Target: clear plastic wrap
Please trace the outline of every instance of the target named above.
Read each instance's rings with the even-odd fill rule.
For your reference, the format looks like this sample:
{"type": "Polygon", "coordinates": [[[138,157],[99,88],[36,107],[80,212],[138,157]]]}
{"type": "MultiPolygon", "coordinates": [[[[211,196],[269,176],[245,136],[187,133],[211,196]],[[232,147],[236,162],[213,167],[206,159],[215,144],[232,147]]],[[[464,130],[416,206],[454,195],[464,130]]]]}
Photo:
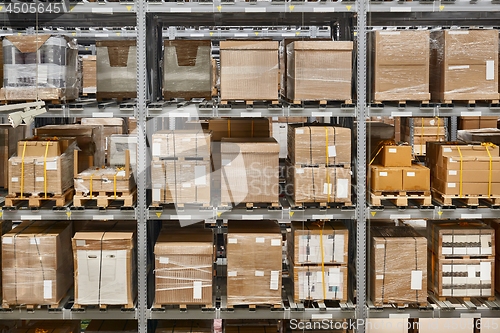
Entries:
{"type": "Polygon", "coordinates": [[[73,283],[72,279],[73,267],[71,254],[68,250],[70,247],[72,231],[71,224],[63,221],[40,221],[36,222],[26,221],[2,236],[2,279],[3,301],[4,306],[27,304],[28,305],[57,305],[66,295],[73,283]]]}
{"type": "Polygon", "coordinates": [[[184,157],[189,158],[209,158],[211,153],[210,149],[211,135],[210,131],[205,131],[201,130],[165,130],[156,132],[152,136],[152,154],[153,158],[158,158],[163,159],[184,157]]]}
{"type": "Polygon", "coordinates": [[[133,173],[129,172],[123,167],[106,167],[100,168],[92,167],[80,173],[74,178],[74,183],[75,191],[80,195],[97,195],[101,192],[114,193],[118,192],[127,194],[132,192],[135,189],[136,185],[133,173]]]}
{"type": "Polygon", "coordinates": [[[348,270],[347,266],[302,266],[294,265],[292,268],[293,273],[294,293],[294,298],[295,302],[300,302],[306,300],[314,301],[315,300],[334,300],[347,301],[347,276],[348,270]]]}
{"type": "Polygon", "coordinates": [[[287,45],[287,62],[286,95],[288,99],[301,101],[336,100],[346,101],[351,99],[352,65],[352,56],[353,42],[347,41],[295,41],[287,45]]]}
{"type": "Polygon", "coordinates": [[[432,99],[436,101],[445,102],[456,101],[498,100],[500,96],[498,88],[498,31],[494,30],[443,30],[431,32],[431,75],[430,79],[432,99]]]}
{"type": "Polygon", "coordinates": [[[278,53],[279,45],[277,41],[220,41],[220,96],[221,100],[277,100],[279,89],[279,55],[278,53]]]}
{"type": "Polygon", "coordinates": [[[136,93],[137,86],[136,77],[137,68],[136,49],[136,40],[106,40],[96,42],[97,66],[97,93],[136,93]]]}
{"type": "Polygon", "coordinates": [[[93,125],[91,126],[99,125],[103,125],[104,148],[106,157],[107,157],[109,148],[109,142],[111,135],[118,134],[126,134],[126,127],[125,122],[123,118],[81,118],[81,125],[93,125]]]}
{"type": "Polygon", "coordinates": [[[427,239],[421,236],[411,227],[403,226],[405,227],[371,227],[371,252],[369,270],[368,275],[371,281],[371,299],[376,305],[391,303],[401,304],[418,303],[427,304],[427,239]]]}
{"type": "Polygon", "coordinates": [[[195,227],[185,227],[180,230],[169,228],[162,229],[154,247],[155,261],[155,304],[159,305],[172,304],[180,305],[199,304],[211,307],[213,303],[212,292],[214,253],[213,233],[211,229],[207,229],[195,227]]]}
{"type": "Polygon", "coordinates": [[[164,61],[163,92],[165,100],[169,100],[173,98],[184,98],[188,100],[192,98],[201,98],[210,99],[212,95],[212,89],[215,85],[212,76],[211,40],[164,40],[164,61]]]}
{"type": "Polygon", "coordinates": [[[192,320],[159,320],[155,332],[158,333],[212,333],[212,321],[192,320]]]}
{"type": "Polygon", "coordinates": [[[411,135],[411,124],[410,119],[405,118],[401,118],[401,133],[402,141],[407,142],[413,142],[413,153],[420,156],[426,154],[426,142],[439,141],[446,141],[446,121],[444,118],[434,117],[429,117],[427,118],[412,118],[413,126],[413,138],[411,135]]]}
{"type": "Polygon", "coordinates": [[[244,220],[228,220],[228,227],[226,251],[227,259],[227,306],[231,307],[235,305],[281,304],[282,262],[282,235],[277,221],[271,220],[248,221],[244,220]]]}
{"type": "Polygon", "coordinates": [[[105,333],[138,333],[138,324],[137,320],[91,320],[90,324],[87,327],[85,331],[87,333],[94,333],[98,332],[105,333]]]}

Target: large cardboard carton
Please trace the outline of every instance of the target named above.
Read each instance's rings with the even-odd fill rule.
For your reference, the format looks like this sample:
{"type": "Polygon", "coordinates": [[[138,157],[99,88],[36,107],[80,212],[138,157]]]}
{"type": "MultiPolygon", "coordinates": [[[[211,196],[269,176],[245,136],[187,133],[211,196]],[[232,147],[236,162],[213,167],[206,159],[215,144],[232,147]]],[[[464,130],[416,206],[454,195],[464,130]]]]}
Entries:
{"type": "Polygon", "coordinates": [[[205,131],[201,130],[165,130],[154,133],[152,137],[152,155],[154,159],[157,158],[163,159],[183,157],[204,158],[209,158],[211,153],[210,149],[211,135],[210,131],[205,131]]]}
{"type": "Polygon", "coordinates": [[[240,304],[281,304],[281,279],[282,257],[282,235],[277,221],[269,220],[248,221],[242,220],[228,220],[227,249],[227,306],[231,307],[240,304]]]}
{"type": "Polygon", "coordinates": [[[228,118],[220,118],[218,119],[210,119],[208,127],[212,134],[212,141],[219,141],[223,138],[247,138],[262,137],[267,138],[271,136],[269,118],[244,118],[240,119],[228,118]]]}
{"type": "Polygon", "coordinates": [[[36,305],[57,305],[66,295],[73,283],[72,279],[73,265],[71,258],[71,254],[68,250],[71,242],[72,229],[70,223],[61,221],[40,221],[36,222],[26,221],[2,236],[2,279],[3,305],[29,304],[36,305]]]}
{"type": "Polygon", "coordinates": [[[375,162],[380,164],[386,167],[410,167],[412,164],[412,147],[405,145],[384,145],[379,152],[377,157],[375,158],[375,162]]]}
{"type": "Polygon", "coordinates": [[[371,283],[371,299],[375,304],[398,303],[396,304],[423,303],[427,304],[427,242],[426,238],[421,236],[411,227],[403,226],[405,227],[371,227],[371,245],[370,268],[369,275],[371,283]]]}
{"type": "Polygon", "coordinates": [[[116,333],[120,332],[127,333],[133,333],[138,331],[138,322],[135,320],[91,320],[90,324],[86,328],[85,332],[90,333],[94,333],[98,332],[105,333],[116,333]]]}
{"type": "Polygon", "coordinates": [[[403,185],[402,190],[407,191],[430,191],[430,169],[424,166],[417,164],[415,164],[409,167],[402,167],[402,177],[403,185]]]}
{"type": "Polygon", "coordinates": [[[96,55],[82,55],[82,92],[84,95],[95,94],[97,90],[97,59],[96,55]]]}
{"type": "Polygon", "coordinates": [[[132,98],[136,97],[137,83],[137,77],[136,40],[103,40],[96,42],[97,68],[97,94],[104,98],[118,97],[127,98],[132,98]]]}
{"type": "Polygon", "coordinates": [[[212,289],[214,254],[214,242],[212,230],[193,226],[181,228],[163,228],[159,235],[154,248],[155,260],[155,304],[159,305],[172,304],[182,305],[199,304],[211,306],[213,302],[212,297],[212,289]]]}
{"type": "Polygon", "coordinates": [[[461,130],[477,129],[486,128],[497,128],[498,118],[497,116],[491,117],[486,116],[482,116],[480,117],[460,117],[459,119],[459,123],[458,128],[461,130]]]}
{"type": "Polygon", "coordinates": [[[375,31],[371,33],[371,39],[374,65],[372,67],[372,86],[373,100],[378,102],[389,101],[430,101],[429,84],[429,61],[430,35],[429,31],[423,30],[418,31],[412,30],[410,31],[375,31]]]}
{"type": "Polygon", "coordinates": [[[221,145],[221,203],[225,204],[236,203],[278,203],[280,191],[279,188],[279,146],[274,138],[253,138],[243,139],[223,138],[221,145]]]}
{"type": "Polygon", "coordinates": [[[300,266],[296,265],[292,267],[293,275],[294,299],[297,303],[306,300],[312,301],[323,300],[334,300],[347,301],[347,266],[326,266],[322,269],[321,265],[315,266],[300,266]]]}
{"type": "Polygon", "coordinates": [[[402,191],[403,187],[403,169],[400,167],[385,167],[378,165],[370,165],[370,172],[369,177],[370,183],[370,190],[373,192],[389,192],[402,191]]]}
{"type": "Polygon", "coordinates": [[[134,176],[130,171],[122,168],[114,167],[108,167],[98,168],[92,167],[75,175],[74,182],[75,191],[79,195],[93,195],[97,196],[101,192],[107,192],[108,196],[118,192],[118,195],[125,194],[130,194],[136,187],[134,176]]]}
{"type": "Polygon", "coordinates": [[[0,188],[7,188],[9,183],[8,174],[8,169],[9,159],[16,153],[17,149],[17,142],[25,138],[25,126],[21,126],[14,128],[8,124],[1,124],[0,127],[0,188]]]}
{"type": "Polygon", "coordinates": [[[158,333],[212,333],[212,321],[190,320],[159,320],[155,332],[158,333]]]}
{"type": "Polygon", "coordinates": [[[214,84],[212,76],[211,45],[211,40],[164,40],[164,46],[163,95],[165,100],[169,100],[173,98],[183,98],[187,100],[194,98],[200,98],[211,99],[214,84]]]}
{"type": "Polygon", "coordinates": [[[351,101],[352,59],[353,42],[347,41],[295,41],[287,45],[287,62],[286,97],[290,100],[306,101],[311,100],[315,101],[320,100],[334,100],[351,101]]]}
{"type": "Polygon", "coordinates": [[[220,41],[220,92],[221,100],[277,100],[279,91],[279,60],[278,51],[279,45],[277,41],[220,41]]]}

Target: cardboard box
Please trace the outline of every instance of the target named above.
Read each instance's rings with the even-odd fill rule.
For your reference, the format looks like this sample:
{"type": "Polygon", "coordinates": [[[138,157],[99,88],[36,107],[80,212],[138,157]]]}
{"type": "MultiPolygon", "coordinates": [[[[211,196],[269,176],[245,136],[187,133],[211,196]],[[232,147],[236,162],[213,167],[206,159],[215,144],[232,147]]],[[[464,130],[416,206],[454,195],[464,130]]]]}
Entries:
{"type": "Polygon", "coordinates": [[[404,145],[384,145],[375,159],[375,162],[380,164],[386,167],[410,167],[412,164],[412,147],[404,145]]]}
{"type": "Polygon", "coordinates": [[[212,324],[210,321],[194,320],[159,320],[155,332],[158,333],[212,333],[212,324]]]}
{"type": "Polygon", "coordinates": [[[268,138],[271,136],[269,119],[265,118],[244,118],[240,119],[236,118],[221,118],[217,119],[209,119],[209,129],[212,133],[212,141],[219,141],[223,138],[255,138],[259,137],[268,138]]]}
{"type": "Polygon", "coordinates": [[[326,266],[322,269],[321,265],[315,266],[301,266],[295,265],[292,269],[294,278],[293,282],[294,288],[294,301],[298,303],[307,300],[315,301],[334,300],[347,301],[347,266],[326,266]]]}
{"type": "Polygon", "coordinates": [[[279,91],[279,60],[278,51],[279,43],[276,41],[255,41],[248,40],[244,41],[220,41],[220,100],[277,100],[279,91]]]}
{"type": "Polygon", "coordinates": [[[274,122],[285,123],[306,123],[307,121],[307,117],[272,117],[272,121],[274,122]]]}
{"type": "Polygon", "coordinates": [[[129,333],[133,333],[138,331],[138,324],[136,320],[91,320],[90,324],[87,327],[85,331],[87,333],[93,333],[97,332],[106,333],[115,333],[120,332],[129,333]]]}
{"type": "Polygon", "coordinates": [[[158,305],[173,304],[179,305],[200,304],[210,307],[213,303],[212,296],[213,265],[215,257],[213,233],[211,229],[206,229],[195,226],[180,228],[163,228],[159,235],[154,248],[155,260],[155,298],[154,303],[158,305]]]}
{"type": "Polygon", "coordinates": [[[99,192],[107,192],[108,195],[118,192],[118,195],[125,194],[130,194],[135,189],[136,185],[133,173],[125,169],[114,167],[97,168],[93,167],[77,174],[74,179],[74,185],[76,194],[81,195],[99,195],[99,192]]]}
{"type": "Polygon", "coordinates": [[[11,332],[14,333],[38,333],[42,332],[55,333],[80,333],[81,329],[81,322],[78,320],[30,320],[23,323],[17,326],[18,327],[11,332]]]}
{"type": "Polygon", "coordinates": [[[24,304],[37,305],[58,305],[73,284],[72,278],[73,266],[69,249],[71,241],[72,230],[70,223],[61,221],[40,221],[36,222],[26,221],[2,236],[2,280],[3,304],[8,306],[24,304]]]}
{"type": "Polygon", "coordinates": [[[101,222],[101,225],[91,225],[85,230],[77,232],[72,239],[74,264],[75,268],[74,278],[75,288],[75,304],[82,305],[122,305],[127,308],[133,308],[137,290],[137,275],[136,252],[135,246],[136,242],[136,224],[127,224],[122,222],[110,224],[101,222]],[[86,231],[90,229],[99,231],[86,231]]]}
{"type": "Polygon", "coordinates": [[[405,191],[430,191],[430,169],[419,164],[415,164],[410,167],[402,167],[402,177],[403,185],[402,189],[405,191]]]}
{"type": "MultiPolygon", "coordinates": [[[[3,220],[0,224],[0,231],[1,235],[2,235],[12,230],[12,221],[8,220],[4,221],[3,220]]],[[[2,283],[1,270],[0,271],[0,291],[1,289],[2,283]]],[[[1,250],[2,248],[0,246],[0,259],[1,257],[1,250]]],[[[0,326],[0,330],[3,328],[1,323],[0,326]]],[[[1,322],[4,323],[4,321],[1,322]]]]}
{"type": "Polygon", "coordinates": [[[173,158],[184,157],[205,158],[209,158],[211,153],[210,149],[211,135],[210,131],[194,130],[164,130],[156,132],[152,136],[152,154],[153,158],[173,158]]]}
{"type": "Polygon", "coordinates": [[[453,143],[430,142],[427,144],[428,152],[426,159],[426,165],[432,166],[436,165],[444,167],[451,163],[458,163],[462,159],[462,170],[467,169],[464,161],[472,161],[475,163],[470,163],[467,167],[472,166],[474,170],[486,161],[488,165],[487,170],[489,169],[489,160],[491,155],[493,163],[493,169],[496,169],[497,158],[499,155],[499,147],[497,146],[468,145],[453,143]],[[478,163],[484,161],[483,163],[478,163]]]}
{"type": "Polygon", "coordinates": [[[322,100],[332,100],[351,101],[352,59],[353,42],[347,41],[295,41],[287,45],[286,49],[287,55],[287,64],[286,95],[289,100],[304,101],[311,100],[315,101],[322,100]]]}
{"type": "Polygon", "coordinates": [[[498,32],[493,30],[441,30],[431,32],[432,45],[431,54],[431,74],[430,83],[432,99],[439,102],[454,101],[498,100],[500,96],[498,92],[498,32]]]}
{"type": "Polygon", "coordinates": [[[103,125],[104,147],[106,156],[107,158],[109,147],[109,139],[111,135],[118,134],[126,134],[126,128],[125,123],[123,118],[81,118],[81,125],[103,125]]]}
{"type": "Polygon", "coordinates": [[[312,165],[316,165],[320,164],[345,166],[351,164],[351,129],[347,128],[331,126],[308,125],[306,126],[289,124],[288,129],[288,155],[292,164],[312,165]]]}
{"type": "Polygon", "coordinates": [[[96,55],[82,55],[82,93],[85,95],[91,94],[95,94],[97,90],[97,59],[96,55]]]}
{"type": "Polygon", "coordinates": [[[372,51],[374,64],[372,67],[372,92],[373,100],[378,102],[389,101],[430,101],[429,84],[429,61],[430,35],[429,31],[424,30],[398,31],[385,31],[373,31],[371,34],[372,51]]]}
{"type": "MultiPolygon", "coordinates": [[[[450,166],[446,169],[440,166],[436,166],[433,173],[434,177],[446,183],[460,183],[460,179],[462,178],[462,183],[470,182],[471,181],[475,183],[488,183],[490,179],[489,167],[485,170],[480,170],[483,163],[478,163],[478,167],[477,170],[469,170],[469,169],[460,171],[460,167],[459,162],[456,169],[450,166]]],[[[500,183],[500,174],[496,170],[491,173],[491,183],[500,183]]]]}
{"type": "Polygon", "coordinates": [[[459,120],[458,129],[463,130],[475,129],[488,128],[497,128],[498,118],[498,116],[492,117],[482,116],[480,117],[459,117],[459,120]]]}
{"type": "Polygon", "coordinates": [[[274,138],[251,138],[243,139],[223,138],[221,145],[221,203],[225,204],[236,203],[278,203],[280,191],[279,186],[279,146],[274,138]]]}
{"type": "Polygon", "coordinates": [[[371,300],[376,304],[397,303],[395,304],[423,303],[427,304],[427,242],[426,238],[421,236],[411,227],[403,226],[405,227],[371,227],[371,249],[369,277],[371,282],[371,300]]]}
{"type": "Polygon", "coordinates": [[[0,188],[7,188],[9,183],[8,172],[9,158],[16,154],[17,148],[17,142],[25,138],[25,126],[21,126],[14,128],[8,124],[0,124],[0,188]]]}
{"type": "Polygon", "coordinates": [[[128,117],[127,119],[126,117],[127,125],[128,134],[137,134],[137,119],[133,117],[128,117]]]}
{"type": "Polygon", "coordinates": [[[351,203],[351,183],[352,173],[350,168],[336,167],[330,167],[320,166],[316,167],[302,166],[297,164],[293,166],[288,160],[286,165],[287,176],[286,193],[292,197],[296,204],[302,203],[317,202],[321,203],[332,202],[351,203]]]}
{"type": "Polygon", "coordinates": [[[137,83],[137,75],[136,40],[102,40],[96,41],[97,69],[97,94],[101,94],[105,98],[113,96],[109,93],[115,93],[115,97],[132,98],[136,97],[137,83]]]}
{"type": "Polygon", "coordinates": [[[460,130],[457,133],[457,140],[466,143],[475,142],[473,143],[480,142],[490,142],[496,145],[500,145],[500,129],[492,128],[487,128],[489,129],[484,128],[484,129],[460,130]]]}
{"type": "Polygon", "coordinates": [[[169,100],[175,98],[183,98],[187,100],[194,98],[200,98],[211,99],[214,85],[212,75],[211,44],[211,40],[164,40],[164,50],[163,89],[163,95],[165,100],[169,100]]]}
{"type": "Polygon", "coordinates": [[[373,192],[391,192],[402,191],[403,187],[403,169],[400,167],[385,167],[378,165],[370,165],[370,190],[373,192]]]}
{"type": "Polygon", "coordinates": [[[228,220],[227,247],[227,307],[246,304],[252,305],[263,304],[281,304],[282,237],[277,221],[271,220],[254,220],[250,221],[240,220],[228,220]]]}

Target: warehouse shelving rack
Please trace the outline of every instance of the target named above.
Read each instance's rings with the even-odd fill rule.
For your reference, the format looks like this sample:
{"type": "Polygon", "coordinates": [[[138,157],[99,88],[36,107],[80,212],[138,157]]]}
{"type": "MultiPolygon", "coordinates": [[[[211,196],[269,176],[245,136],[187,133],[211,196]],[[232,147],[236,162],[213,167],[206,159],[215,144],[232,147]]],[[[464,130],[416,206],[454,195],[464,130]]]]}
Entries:
{"type": "MultiPolygon", "coordinates": [[[[106,311],[88,309],[84,312],[72,311],[70,304],[53,312],[46,309],[0,311],[0,319],[138,319],[140,333],[147,332],[149,319],[253,319],[321,319],[410,317],[417,318],[500,317],[500,302],[466,302],[459,304],[434,301],[431,308],[417,309],[376,308],[367,301],[367,219],[418,219],[495,218],[500,216],[498,207],[477,208],[459,207],[448,209],[441,207],[430,209],[387,207],[378,211],[367,206],[366,197],[366,154],[367,130],[365,119],[369,116],[438,116],[451,117],[450,127],[451,139],[455,139],[458,116],[498,115],[500,111],[498,107],[478,104],[474,107],[464,105],[423,107],[410,104],[403,108],[389,103],[381,107],[367,104],[367,36],[370,26],[394,27],[413,25],[431,25],[496,26],[500,17],[500,4],[496,1],[485,0],[425,1],[264,1],[236,2],[226,1],[174,2],[138,0],[134,1],[106,2],[70,1],[70,12],[55,17],[45,14],[38,15],[40,23],[46,32],[68,34],[86,41],[109,37],[136,37],[138,46],[137,99],[133,101],[99,103],[94,101],[82,101],[60,105],[50,105],[44,117],[122,117],[135,116],[138,120],[138,204],[133,210],[74,210],[69,207],[58,210],[0,210],[0,219],[9,220],[137,220],[138,242],[138,282],[139,292],[136,309],[132,311],[111,308],[106,311]],[[356,206],[354,210],[330,209],[314,209],[294,210],[285,202],[282,210],[272,211],[265,209],[199,210],[149,209],[147,198],[148,181],[147,176],[147,134],[159,126],[154,119],[163,118],[172,123],[179,118],[220,116],[243,117],[277,116],[346,117],[356,118],[357,124],[356,206]],[[151,246],[147,241],[155,221],[174,219],[200,219],[217,226],[220,220],[235,219],[265,219],[276,219],[284,225],[292,220],[337,219],[350,221],[356,232],[356,299],[358,306],[348,303],[335,308],[303,308],[300,304],[287,306],[282,311],[237,309],[230,311],[218,308],[212,311],[193,310],[183,311],[176,310],[156,311],[149,309],[148,297],[151,302],[151,285],[148,262],[151,246]],[[216,103],[170,103],[156,100],[158,92],[150,88],[161,79],[149,73],[157,64],[157,50],[152,42],[161,38],[219,38],[242,37],[244,33],[274,38],[295,35],[321,37],[325,33],[321,28],[335,21],[341,25],[342,39],[352,39],[351,34],[356,36],[357,43],[356,74],[357,103],[355,107],[329,106],[325,108],[299,108],[285,104],[277,108],[266,107],[221,109],[216,103]],[[263,32],[262,27],[278,27],[284,28],[263,32]],[[305,25],[313,27],[309,30],[298,28],[305,25]],[[161,20],[167,29],[160,29],[161,20]],[[185,28],[194,24],[199,28],[185,28]]],[[[25,30],[34,20],[26,20],[28,16],[7,14],[0,0],[0,16],[7,27],[0,30],[0,35],[16,34],[25,30]]]]}

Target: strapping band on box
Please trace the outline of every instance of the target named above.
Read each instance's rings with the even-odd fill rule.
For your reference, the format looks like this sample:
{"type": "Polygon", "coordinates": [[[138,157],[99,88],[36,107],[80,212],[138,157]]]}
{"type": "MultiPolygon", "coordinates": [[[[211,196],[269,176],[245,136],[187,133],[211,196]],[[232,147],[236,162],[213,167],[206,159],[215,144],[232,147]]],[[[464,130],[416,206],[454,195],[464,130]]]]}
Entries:
{"type": "Polygon", "coordinates": [[[489,142],[484,142],[480,144],[483,146],[484,146],[488,154],[489,158],[489,169],[488,188],[488,197],[491,197],[492,176],[492,156],[489,150],[489,147],[495,147],[495,145],[493,143],[489,142]]]}
{"type": "Polygon", "coordinates": [[[379,148],[373,157],[370,161],[369,165],[373,165],[372,164],[385,146],[396,146],[396,143],[392,140],[385,140],[379,143],[379,148]]]}
{"type": "Polygon", "coordinates": [[[27,143],[27,141],[24,141],[22,157],[21,164],[21,186],[20,190],[21,198],[22,200],[24,198],[23,194],[24,190],[24,166],[25,154],[27,143]]]}
{"type": "Polygon", "coordinates": [[[48,153],[49,143],[47,143],[46,146],[44,158],[44,197],[47,198],[47,166],[46,168],[47,161],[47,157],[48,153]]]}

